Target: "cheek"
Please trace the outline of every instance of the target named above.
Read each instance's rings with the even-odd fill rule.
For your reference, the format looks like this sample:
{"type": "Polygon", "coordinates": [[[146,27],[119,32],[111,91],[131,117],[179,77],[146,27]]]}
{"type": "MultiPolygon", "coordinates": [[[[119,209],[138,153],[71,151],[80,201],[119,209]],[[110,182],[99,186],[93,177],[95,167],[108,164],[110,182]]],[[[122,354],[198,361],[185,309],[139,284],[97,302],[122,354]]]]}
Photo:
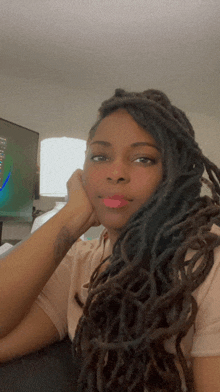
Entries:
{"type": "Polygon", "coordinates": [[[84,168],[83,171],[83,176],[85,180],[86,185],[90,184],[93,185],[102,183],[103,181],[102,179],[105,177],[104,170],[103,168],[99,166],[98,168],[93,166],[89,162],[85,162],[84,168]]]}
{"type": "Polygon", "coordinates": [[[157,186],[159,186],[163,180],[164,174],[163,165],[162,167],[162,162],[161,162],[158,168],[158,175],[157,182],[157,186]]]}
{"type": "Polygon", "coordinates": [[[156,190],[162,181],[163,177],[163,173],[162,166],[161,164],[157,169],[156,174],[155,172],[154,186],[155,190],[156,190]]]}
{"type": "Polygon", "coordinates": [[[132,180],[132,187],[133,195],[138,199],[142,200],[147,201],[150,196],[156,191],[160,184],[162,180],[163,174],[162,175],[162,170],[159,166],[157,169],[147,173],[146,175],[146,172],[142,172],[136,173],[132,180]]]}

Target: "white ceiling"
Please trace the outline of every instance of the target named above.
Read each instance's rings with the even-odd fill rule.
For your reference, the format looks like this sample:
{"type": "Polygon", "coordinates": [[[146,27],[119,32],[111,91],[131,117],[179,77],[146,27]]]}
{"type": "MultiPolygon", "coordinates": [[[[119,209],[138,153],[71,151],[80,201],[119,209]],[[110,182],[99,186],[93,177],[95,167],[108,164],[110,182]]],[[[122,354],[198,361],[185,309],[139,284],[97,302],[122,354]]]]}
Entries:
{"type": "Polygon", "coordinates": [[[112,94],[115,88],[120,87],[130,90],[139,91],[149,88],[160,88],[175,100],[175,104],[184,110],[192,112],[199,112],[209,116],[220,117],[219,93],[220,89],[220,0],[72,0],[0,0],[0,74],[6,77],[15,77],[38,81],[93,93],[101,91],[112,94]]]}

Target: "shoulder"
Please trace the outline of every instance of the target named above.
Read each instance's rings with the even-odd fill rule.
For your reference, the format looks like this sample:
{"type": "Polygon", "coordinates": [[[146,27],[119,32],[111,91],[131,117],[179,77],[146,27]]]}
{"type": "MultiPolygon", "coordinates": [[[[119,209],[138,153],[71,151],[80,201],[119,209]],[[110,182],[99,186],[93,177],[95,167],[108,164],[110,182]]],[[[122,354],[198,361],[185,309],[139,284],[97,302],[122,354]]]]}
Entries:
{"type": "MultiPolygon", "coordinates": [[[[197,288],[193,294],[195,298],[197,301],[198,306],[200,306],[211,289],[213,289],[213,295],[216,288],[216,284],[218,288],[218,291],[216,292],[220,291],[220,285],[218,285],[218,283],[220,284],[220,246],[219,246],[214,249],[214,263],[212,268],[208,275],[202,284],[197,288]]],[[[219,236],[220,238],[220,227],[214,224],[211,228],[210,232],[219,236]]],[[[193,253],[191,252],[190,251],[188,257],[193,253]]]]}
{"type": "Polygon", "coordinates": [[[211,233],[212,232],[218,235],[219,237],[220,235],[220,227],[218,225],[214,224],[213,224],[211,229],[211,233]]]}
{"type": "Polygon", "coordinates": [[[74,275],[83,273],[83,271],[87,270],[91,273],[91,263],[93,259],[97,262],[100,258],[104,250],[104,232],[102,232],[99,238],[85,241],[80,238],[74,243],[52,275],[49,281],[60,281],[63,285],[63,283],[68,281],[70,282],[74,275]]]}
{"type": "Polygon", "coordinates": [[[70,249],[68,253],[67,254],[70,258],[74,259],[78,257],[83,258],[85,258],[92,253],[99,251],[104,249],[104,245],[105,237],[106,230],[103,230],[98,238],[90,240],[82,240],[79,238],[70,249]]]}
{"type": "Polygon", "coordinates": [[[65,258],[66,262],[71,266],[72,273],[72,277],[80,274],[82,276],[87,278],[88,275],[92,273],[94,269],[98,266],[102,259],[105,251],[106,245],[105,236],[106,230],[104,229],[98,238],[90,240],[82,241],[84,240],[78,240],[72,247],[67,254],[65,258]]]}
{"type": "MultiPolygon", "coordinates": [[[[197,288],[193,294],[197,302],[198,308],[195,323],[195,332],[193,340],[193,345],[191,354],[193,357],[220,356],[220,332],[219,334],[220,326],[220,246],[214,250],[214,263],[210,272],[202,284],[197,288]]],[[[220,235],[220,228],[214,224],[210,232],[220,235]]]]}

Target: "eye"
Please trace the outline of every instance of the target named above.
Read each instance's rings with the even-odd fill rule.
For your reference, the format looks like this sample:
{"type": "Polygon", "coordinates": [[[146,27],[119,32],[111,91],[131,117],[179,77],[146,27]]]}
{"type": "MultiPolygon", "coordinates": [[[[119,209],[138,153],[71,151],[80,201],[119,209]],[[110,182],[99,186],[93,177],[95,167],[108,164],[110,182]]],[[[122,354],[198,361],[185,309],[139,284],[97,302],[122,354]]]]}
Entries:
{"type": "Polygon", "coordinates": [[[148,157],[139,157],[135,159],[135,161],[139,160],[140,162],[138,163],[143,163],[145,165],[152,165],[156,163],[156,160],[148,157]]]}
{"type": "Polygon", "coordinates": [[[106,156],[102,155],[92,155],[90,158],[91,161],[96,162],[102,162],[107,160],[108,158],[106,156]]]}

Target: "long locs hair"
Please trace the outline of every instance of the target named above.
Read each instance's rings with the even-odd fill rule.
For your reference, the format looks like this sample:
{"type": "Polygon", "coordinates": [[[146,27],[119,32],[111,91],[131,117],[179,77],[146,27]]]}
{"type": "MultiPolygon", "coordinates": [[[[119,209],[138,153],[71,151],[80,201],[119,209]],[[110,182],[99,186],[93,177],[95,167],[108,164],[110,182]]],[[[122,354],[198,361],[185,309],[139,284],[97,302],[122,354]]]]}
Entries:
{"type": "Polygon", "coordinates": [[[172,105],[166,95],[157,90],[148,90],[141,93],[129,93],[117,88],[114,96],[103,103],[99,111],[100,116],[97,122],[90,131],[89,140],[94,136],[97,127],[104,117],[119,109],[125,109],[137,123],[153,135],[162,152],[163,166],[163,180],[154,195],[132,216],[115,244],[106,269],[100,274],[98,266],[91,277],[88,297],[83,309],[83,315],[79,321],[74,340],[73,349],[82,362],[78,383],[78,391],[121,392],[149,391],[154,392],[181,392],[181,378],[174,358],[178,358],[188,392],[193,391],[193,376],[179,344],[194,323],[197,312],[197,304],[192,293],[205,280],[214,263],[214,249],[220,245],[220,237],[209,232],[213,223],[219,223],[220,170],[204,155],[195,140],[193,128],[184,113],[172,105]],[[164,342],[173,337],[175,342],[175,355],[166,351],[164,342]],[[200,196],[202,183],[209,187],[211,195],[200,196]],[[190,260],[185,261],[186,251],[191,248],[195,251],[190,260]],[[208,178],[203,177],[205,172],[208,178]]]}

